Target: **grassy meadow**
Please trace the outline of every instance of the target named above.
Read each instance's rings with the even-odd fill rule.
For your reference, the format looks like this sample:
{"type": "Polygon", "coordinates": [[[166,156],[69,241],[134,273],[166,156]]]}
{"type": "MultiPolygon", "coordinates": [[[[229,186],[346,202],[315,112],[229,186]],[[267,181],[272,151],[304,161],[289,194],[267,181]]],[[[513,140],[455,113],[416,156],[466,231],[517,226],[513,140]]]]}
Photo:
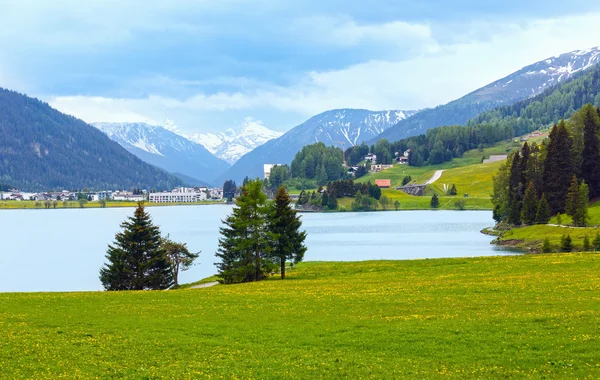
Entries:
{"type": "Polygon", "coordinates": [[[19,293],[0,293],[0,370],[3,378],[124,378],[147,379],[170,378],[460,378],[600,378],[600,254],[563,254],[454,259],[333,263],[313,262],[298,264],[285,281],[274,278],[263,282],[198,289],[145,292],[19,293]]]}

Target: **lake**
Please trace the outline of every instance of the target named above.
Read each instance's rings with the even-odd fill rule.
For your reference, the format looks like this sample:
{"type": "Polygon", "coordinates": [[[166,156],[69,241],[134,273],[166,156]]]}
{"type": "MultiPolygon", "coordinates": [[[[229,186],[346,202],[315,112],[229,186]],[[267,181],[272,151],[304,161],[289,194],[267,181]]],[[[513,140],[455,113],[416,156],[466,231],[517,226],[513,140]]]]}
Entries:
{"type": "MultiPolygon", "coordinates": [[[[107,208],[99,209],[0,210],[0,292],[65,291],[102,290],[97,273],[104,262],[107,245],[112,242],[121,222],[133,213],[133,208],[107,208]]],[[[303,226],[308,232],[306,261],[349,261],[391,259],[395,260],[406,259],[503,255],[514,254],[514,251],[490,245],[492,237],[481,234],[480,229],[493,225],[492,213],[484,211],[391,211],[364,213],[302,213],[303,226]]],[[[192,251],[202,251],[198,264],[180,275],[180,283],[192,282],[214,274],[215,253],[218,243],[218,230],[220,223],[231,211],[231,206],[219,205],[200,206],[151,207],[147,209],[164,234],[169,234],[173,240],[187,243],[192,251]]]]}

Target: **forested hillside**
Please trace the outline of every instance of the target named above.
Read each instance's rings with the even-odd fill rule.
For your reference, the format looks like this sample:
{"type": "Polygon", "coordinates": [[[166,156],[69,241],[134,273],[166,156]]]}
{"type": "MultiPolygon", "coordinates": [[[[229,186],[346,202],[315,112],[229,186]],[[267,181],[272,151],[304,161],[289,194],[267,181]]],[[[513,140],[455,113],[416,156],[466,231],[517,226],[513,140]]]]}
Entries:
{"type": "Polygon", "coordinates": [[[97,189],[116,189],[147,188],[167,189],[182,183],[179,179],[155,167],[145,163],[127,151],[100,131],[78,119],[61,113],[43,102],[9,90],[0,89],[0,182],[10,184],[22,190],[35,191],[39,190],[84,188],[97,189]]]}

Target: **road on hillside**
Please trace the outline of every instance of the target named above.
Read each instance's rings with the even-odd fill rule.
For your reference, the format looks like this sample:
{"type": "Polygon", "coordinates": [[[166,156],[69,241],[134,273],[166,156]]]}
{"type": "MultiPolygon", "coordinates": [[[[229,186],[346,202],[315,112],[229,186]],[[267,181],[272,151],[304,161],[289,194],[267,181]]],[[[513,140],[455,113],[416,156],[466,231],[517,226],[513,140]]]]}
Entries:
{"type": "Polygon", "coordinates": [[[444,170],[436,170],[433,175],[428,181],[424,183],[424,185],[428,185],[432,184],[438,180],[441,177],[444,170]]]}

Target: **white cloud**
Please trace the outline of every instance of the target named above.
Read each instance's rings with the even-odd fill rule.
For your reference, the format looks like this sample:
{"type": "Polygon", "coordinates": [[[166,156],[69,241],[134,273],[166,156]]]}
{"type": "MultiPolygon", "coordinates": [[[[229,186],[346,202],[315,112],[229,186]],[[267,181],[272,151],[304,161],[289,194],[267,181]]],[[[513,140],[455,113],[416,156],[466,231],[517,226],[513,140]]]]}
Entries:
{"type": "MultiPolygon", "coordinates": [[[[408,60],[371,60],[339,70],[306,73],[303,79],[285,87],[257,82],[253,79],[229,78],[226,82],[250,84],[236,91],[211,94],[201,93],[181,99],[153,95],[140,99],[106,99],[94,97],[61,97],[49,99],[54,106],[89,121],[162,119],[173,118],[185,129],[194,132],[199,125],[190,121],[206,118],[206,114],[239,112],[262,119],[269,126],[273,125],[272,113],[290,113],[287,126],[291,127],[306,118],[332,108],[411,109],[429,107],[448,102],[534,62],[572,50],[600,45],[600,13],[555,19],[537,20],[520,24],[485,25],[487,37],[482,40],[457,39],[461,42],[442,45],[435,41],[428,26],[393,23],[380,25],[360,26],[348,20],[329,26],[323,21],[311,20],[311,25],[319,25],[308,38],[323,35],[322,43],[349,46],[371,41],[394,48],[399,40],[404,41],[413,37],[416,44],[426,43],[427,47],[408,60]],[[187,125],[178,121],[178,115],[182,115],[180,119],[190,120],[187,125]]],[[[483,25],[473,24],[466,34],[477,35],[477,29],[483,25]]]]}

